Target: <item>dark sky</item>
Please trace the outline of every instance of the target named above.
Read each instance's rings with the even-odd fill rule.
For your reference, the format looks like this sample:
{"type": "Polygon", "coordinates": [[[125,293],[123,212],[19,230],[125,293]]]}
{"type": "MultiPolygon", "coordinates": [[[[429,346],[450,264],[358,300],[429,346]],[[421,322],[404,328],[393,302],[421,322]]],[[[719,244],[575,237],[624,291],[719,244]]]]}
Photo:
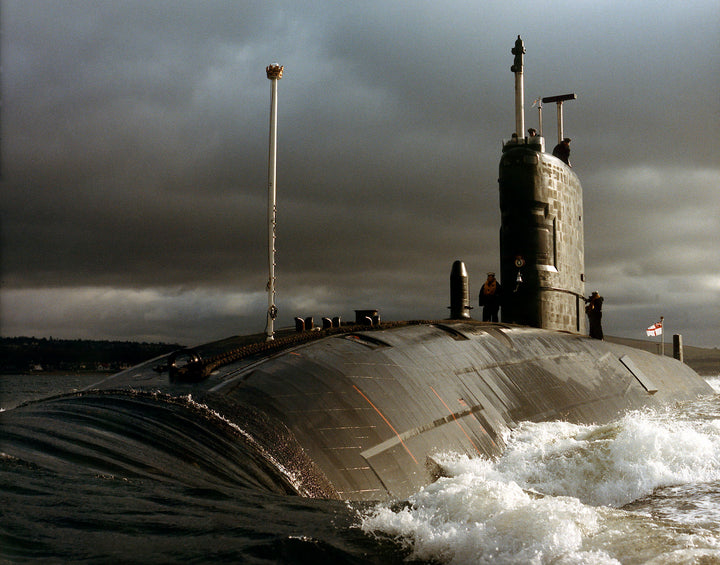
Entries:
{"type": "MultiPolygon", "coordinates": [[[[631,2],[485,2],[365,1],[361,2],[8,0],[2,2],[2,198],[1,202],[2,334],[198,343],[239,333],[262,331],[265,326],[267,167],[270,90],[264,67],[275,61],[286,67],[279,88],[277,326],[291,325],[294,316],[352,316],[355,308],[379,308],[383,319],[434,319],[448,315],[450,267],[456,258],[466,262],[474,304],[487,270],[498,270],[499,213],[497,175],[501,144],[514,130],[512,48],[518,33],[525,40],[526,125],[538,126],[534,98],[575,91],[578,99],[565,104],[565,134],[573,138],[571,161],[583,184],[587,288],[605,295],[605,333],[645,339],[645,328],[665,315],[666,334],[681,333],[687,345],[720,346],[720,6],[716,0],[669,3],[631,2]]],[[[546,144],[555,144],[555,105],[544,106],[546,144]]]]}

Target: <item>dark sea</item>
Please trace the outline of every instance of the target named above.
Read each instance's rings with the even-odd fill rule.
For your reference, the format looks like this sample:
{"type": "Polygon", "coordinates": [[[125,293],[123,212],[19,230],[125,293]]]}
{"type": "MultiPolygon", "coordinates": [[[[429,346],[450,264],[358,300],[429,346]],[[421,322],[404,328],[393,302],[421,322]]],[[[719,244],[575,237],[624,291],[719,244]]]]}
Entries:
{"type": "MultiPolygon", "coordinates": [[[[126,413],[121,402],[103,411],[84,406],[83,390],[103,376],[0,375],[0,563],[318,563],[648,564],[720,564],[720,394],[658,410],[635,411],[603,426],[580,426],[562,422],[522,424],[507,435],[508,448],[502,459],[491,461],[450,453],[436,454],[448,474],[406,500],[374,505],[310,499],[282,493],[271,478],[248,474],[232,443],[232,422],[189,397],[141,396],[123,399],[134,408],[126,413]]],[[[720,392],[720,377],[707,379],[720,392]]]]}

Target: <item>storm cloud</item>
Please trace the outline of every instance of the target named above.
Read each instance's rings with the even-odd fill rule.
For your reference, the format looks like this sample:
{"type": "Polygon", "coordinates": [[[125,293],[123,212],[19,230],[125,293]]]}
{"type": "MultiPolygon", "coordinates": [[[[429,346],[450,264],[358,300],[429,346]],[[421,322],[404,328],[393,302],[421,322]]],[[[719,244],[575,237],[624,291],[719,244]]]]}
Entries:
{"type": "MultiPolygon", "coordinates": [[[[573,138],[571,161],[583,184],[587,286],[604,294],[606,334],[644,338],[644,328],[665,315],[667,333],[681,333],[690,345],[720,346],[720,149],[720,6],[712,0],[664,5],[635,2],[555,2],[543,9],[535,2],[333,2],[8,0],[2,3],[2,240],[2,334],[177,341],[189,344],[265,328],[267,157],[270,86],[264,67],[275,61],[286,67],[278,86],[279,112],[277,284],[278,325],[290,325],[294,316],[352,316],[354,308],[378,308],[384,319],[430,319],[448,315],[450,266],[458,258],[468,266],[472,296],[476,296],[486,271],[499,269],[497,170],[502,141],[514,129],[512,57],[510,50],[518,33],[525,40],[526,123],[538,127],[534,98],[575,91],[579,99],[565,104],[565,133],[573,138]]],[[[555,144],[554,104],[543,113],[547,145],[555,144]]]]}

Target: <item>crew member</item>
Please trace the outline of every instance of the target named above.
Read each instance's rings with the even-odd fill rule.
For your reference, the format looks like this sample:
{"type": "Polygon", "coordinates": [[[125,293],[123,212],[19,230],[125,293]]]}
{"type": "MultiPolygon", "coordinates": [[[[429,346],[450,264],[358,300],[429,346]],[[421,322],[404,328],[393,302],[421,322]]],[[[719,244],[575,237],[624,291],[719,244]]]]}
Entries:
{"type": "Polygon", "coordinates": [[[589,336],[592,338],[603,340],[604,338],[601,322],[602,318],[602,311],[603,297],[599,295],[598,291],[594,291],[589,298],[585,299],[586,305],[585,310],[589,319],[589,336]]]}
{"type": "Polygon", "coordinates": [[[571,167],[569,160],[570,152],[570,146],[571,138],[565,138],[555,146],[552,152],[552,155],[560,159],[571,167]]]}
{"type": "Polygon", "coordinates": [[[483,308],[483,321],[487,321],[498,322],[498,312],[500,307],[501,289],[501,285],[495,278],[495,272],[488,272],[488,276],[480,291],[479,298],[479,303],[483,308]]]}
{"type": "Polygon", "coordinates": [[[537,134],[537,130],[533,128],[529,128],[528,133],[530,138],[531,137],[535,137],[539,134],[537,134]]]}

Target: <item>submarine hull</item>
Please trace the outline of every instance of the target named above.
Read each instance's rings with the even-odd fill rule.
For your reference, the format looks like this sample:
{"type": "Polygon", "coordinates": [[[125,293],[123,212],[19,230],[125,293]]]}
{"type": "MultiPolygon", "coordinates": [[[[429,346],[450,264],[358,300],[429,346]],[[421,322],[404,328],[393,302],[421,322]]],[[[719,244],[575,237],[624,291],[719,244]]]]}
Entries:
{"type": "Polygon", "coordinates": [[[570,333],[526,327],[468,321],[442,321],[335,333],[283,349],[282,340],[273,345],[277,351],[246,355],[214,367],[211,373],[197,382],[180,382],[154,370],[157,360],[108,378],[92,389],[162,392],[174,396],[189,394],[239,426],[239,441],[250,442],[254,450],[292,479],[298,495],[349,500],[383,500],[406,497],[436,479],[440,471],[433,459],[441,451],[493,458],[503,453],[505,434],[519,422],[562,420],[575,423],[605,423],[629,410],[697,397],[712,392],[708,384],[686,365],[671,359],[570,333]]]}

